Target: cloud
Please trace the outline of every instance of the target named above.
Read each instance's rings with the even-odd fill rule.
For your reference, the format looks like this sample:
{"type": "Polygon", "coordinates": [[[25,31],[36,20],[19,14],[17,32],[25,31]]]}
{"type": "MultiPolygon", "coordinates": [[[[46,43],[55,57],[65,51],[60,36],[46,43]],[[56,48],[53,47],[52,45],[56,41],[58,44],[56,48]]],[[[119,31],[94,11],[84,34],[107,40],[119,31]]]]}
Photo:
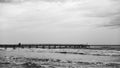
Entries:
{"type": "Polygon", "coordinates": [[[119,15],[115,15],[112,17],[111,18],[110,22],[100,26],[105,27],[114,27],[119,28],[120,26],[120,15],[118,14],[119,15]]]}
{"type": "Polygon", "coordinates": [[[19,3],[27,1],[28,0],[0,0],[0,3],[19,3]]]}
{"type": "Polygon", "coordinates": [[[1,37],[0,41],[5,42],[24,42],[41,42],[58,42],[62,43],[67,42],[75,43],[82,42],[87,43],[85,42],[98,43],[109,43],[107,44],[114,43],[119,43],[119,30],[120,24],[119,26],[120,16],[119,6],[120,1],[118,0],[20,0],[22,1],[16,0],[0,0],[0,37],[1,37]],[[110,29],[105,27],[116,27],[116,29],[110,29]],[[99,28],[98,26],[100,26],[100,30],[99,28]]]}
{"type": "Polygon", "coordinates": [[[120,12],[119,7],[120,9],[119,4],[120,2],[116,0],[117,1],[111,0],[102,0],[98,1],[94,0],[38,0],[40,1],[34,0],[0,0],[1,4],[2,3],[6,2],[5,3],[10,1],[13,2],[22,2],[24,3],[16,4],[3,4],[0,8],[0,28],[2,30],[8,30],[28,28],[29,29],[34,28],[40,28],[44,27],[49,28],[54,26],[54,28],[59,29],[66,28],[73,29],[77,27],[78,30],[81,27],[89,27],[98,26],[102,26],[107,27],[105,26],[114,27],[112,26],[118,27],[120,26],[119,24],[120,18],[119,14],[120,12]]]}

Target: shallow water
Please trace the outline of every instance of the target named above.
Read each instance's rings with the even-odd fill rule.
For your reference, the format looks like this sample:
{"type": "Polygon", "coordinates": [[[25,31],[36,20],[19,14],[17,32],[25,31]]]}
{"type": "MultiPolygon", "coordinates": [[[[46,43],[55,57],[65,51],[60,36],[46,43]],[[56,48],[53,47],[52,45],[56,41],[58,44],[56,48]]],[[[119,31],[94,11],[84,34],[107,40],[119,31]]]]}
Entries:
{"type": "Polygon", "coordinates": [[[108,66],[96,66],[88,65],[90,66],[85,65],[73,66],[75,65],[71,66],[73,65],[67,66],[59,66],[49,65],[45,65],[41,66],[43,65],[38,66],[34,66],[22,65],[15,65],[11,64],[13,65],[9,64],[0,64],[0,68],[120,68],[120,65],[108,66]]]}
{"type": "Polygon", "coordinates": [[[81,49],[66,49],[62,50],[51,49],[46,50],[48,49],[17,49],[15,50],[9,49],[7,50],[0,50],[0,62],[3,62],[1,63],[0,64],[0,68],[120,68],[120,51],[114,50],[97,50],[81,49]],[[16,64],[20,62],[21,62],[24,64],[16,64]],[[7,62],[9,63],[6,63],[7,62]]]}

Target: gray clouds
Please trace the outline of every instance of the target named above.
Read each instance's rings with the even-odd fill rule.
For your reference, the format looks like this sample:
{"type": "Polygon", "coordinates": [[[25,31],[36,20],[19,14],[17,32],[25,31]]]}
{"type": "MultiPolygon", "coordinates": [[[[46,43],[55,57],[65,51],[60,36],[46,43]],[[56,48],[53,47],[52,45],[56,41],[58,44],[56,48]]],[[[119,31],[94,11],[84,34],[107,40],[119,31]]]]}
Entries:
{"type": "Polygon", "coordinates": [[[111,27],[115,26],[119,27],[119,12],[120,14],[119,5],[120,1],[106,0],[102,0],[98,1],[94,0],[56,0],[36,0],[0,0],[0,2],[10,2],[8,1],[14,2],[18,1],[22,2],[23,1],[28,1],[22,4],[7,4],[0,7],[1,11],[0,12],[0,18],[1,24],[2,29],[11,29],[17,26],[18,27],[34,27],[39,25],[41,28],[41,24],[42,26],[49,25],[53,26],[64,27],[64,25],[67,29],[67,25],[70,29],[70,26],[74,29],[77,24],[77,27],[82,27],[90,25],[89,27],[94,26],[102,26],[106,27],[107,26],[111,27]],[[61,2],[65,2],[66,3],[63,3],[61,2]],[[29,21],[29,25],[28,23],[29,21]],[[37,1],[39,2],[36,2],[37,1]],[[8,23],[9,22],[11,23],[8,23]]]}
{"type": "MultiPolygon", "coordinates": [[[[53,25],[57,25],[61,24],[65,25],[69,25],[72,26],[70,24],[74,25],[78,25],[79,24],[80,26],[85,25],[91,25],[95,24],[95,26],[97,25],[101,25],[105,26],[108,25],[119,26],[119,21],[118,17],[114,16],[119,14],[119,1],[107,0],[102,0],[98,1],[94,0],[1,0],[1,2],[7,2],[12,1],[10,2],[19,1],[28,1],[22,4],[5,5],[0,8],[1,10],[0,16],[2,20],[0,20],[8,25],[10,25],[10,24],[3,21],[4,20],[7,19],[14,23],[19,22],[33,22],[31,21],[38,23],[36,22],[41,22],[38,24],[51,24],[52,22],[56,23],[53,25]],[[64,3],[62,3],[62,2],[66,2],[64,3]],[[39,2],[36,2],[37,1],[39,2]],[[3,18],[2,16],[3,15],[3,18]],[[47,20],[49,21],[46,21],[47,20]],[[71,23],[68,23],[69,22],[71,23]],[[72,23],[73,22],[75,23],[72,23]],[[117,23],[114,23],[115,22],[117,23]]],[[[10,26],[13,27],[15,26],[10,26]]]]}
{"type": "Polygon", "coordinates": [[[103,28],[97,29],[99,28],[95,26],[110,27],[120,27],[119,22],[120,15],[118,14],[120,13],[119,8],[119,4],[120,2],[116,0],[117,1],[111,0],[18,0],[12,1],[10,0],[6,1],[0,0],[0,32],[4,35],[0,35],[1,39],[3,36],[4,40],[3,41],[7,40],[7,39],[15,41],[20,39],[20,41],[25,41],[29,39],[30,42],[37,40],[37,41],[46,40],[53,42],[55,41],[57,42],[61,41],[63,42],[68,40],[72,42],[77,41],[84,41],[105,43],[109,43],[111,42],[116,43],[120,43],[116,41],[117,36],[115,35],[118,33],[119,29],[115,29],[103,28]],[[109,39],[105,38],[108,37],[109,37],[109,39]],[[114,36],[114,40],[112,40],[113,38],[114,36]],[[17,4],[12,4],[15,3],[17,4]]]}
{"type": "Polygon", "coordinates": [[[27,0],[0,0],[0,3],[20,3],[25,1],[27,0]]]}
{"type": "Polygon", "coordinates": [[[112,17],[111,18],[110,22],[106,24],[100,26],[107,27],[114,27],[119,28],[120,26],[120,15],[118,15],[120,14],[116,15],[112,17]]]}

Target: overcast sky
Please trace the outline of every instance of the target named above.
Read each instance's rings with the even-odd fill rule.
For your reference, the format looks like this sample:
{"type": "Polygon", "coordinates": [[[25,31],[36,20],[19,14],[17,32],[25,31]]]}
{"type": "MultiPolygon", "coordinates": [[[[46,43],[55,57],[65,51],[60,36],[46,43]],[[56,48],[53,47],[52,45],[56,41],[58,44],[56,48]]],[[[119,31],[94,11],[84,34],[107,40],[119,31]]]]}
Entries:
{"type": "Polygon", "coordinates": [[[118,0],[0,0],[0,43],[20,43],[18,42],[25,43],[69,43],[94,44],[120,44],[120,1],[118,0]]]}

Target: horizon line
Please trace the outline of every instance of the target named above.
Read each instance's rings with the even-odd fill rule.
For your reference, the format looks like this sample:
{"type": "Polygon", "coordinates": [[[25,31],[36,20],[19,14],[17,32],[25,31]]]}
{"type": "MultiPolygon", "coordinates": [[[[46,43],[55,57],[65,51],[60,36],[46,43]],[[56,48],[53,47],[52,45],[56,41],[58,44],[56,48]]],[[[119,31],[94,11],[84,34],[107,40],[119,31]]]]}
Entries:
{"type": "Polygon", "coordinates": [[[80,43],[0,43],[0,45],[20,45],[18,44],[23,45],[38,45],[42,44],[46,45],[44,44],[49,45],[47,44],[52,45],[56,44],[59,45],[120,45],[120,44],[93,44],[85,43],[87,44],[82,43],[84,44],[80,43]]]}

